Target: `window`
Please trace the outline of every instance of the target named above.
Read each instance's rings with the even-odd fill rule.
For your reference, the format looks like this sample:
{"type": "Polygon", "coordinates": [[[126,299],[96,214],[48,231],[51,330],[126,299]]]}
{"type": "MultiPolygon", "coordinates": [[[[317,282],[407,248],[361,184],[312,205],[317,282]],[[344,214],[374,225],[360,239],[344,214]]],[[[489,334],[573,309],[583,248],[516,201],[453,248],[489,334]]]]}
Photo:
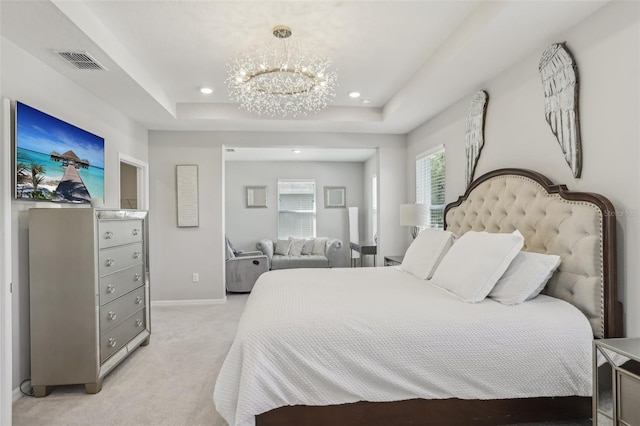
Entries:
{"type": "Polygon", "coordinates": [[[429,219],[428,228],[444,228],[445,187],[445,155],[444,146],[439,146],[416,157],[416,204],[426,204],[429,208],[429,219]]]}
{"type": "Polygon", "coordinates": [[[377,182],[377,176],[373,176],[371,179],[371,221],[372,237],[377,243],[377,182]]]}
{"type": "Polygon", "coordinates": [[[316,225],[315,180],[292,180],[278,179],[278,239],[287,239],[288,237],[299,238],[306,238],[315,237],[316,229],[316,225]]]}

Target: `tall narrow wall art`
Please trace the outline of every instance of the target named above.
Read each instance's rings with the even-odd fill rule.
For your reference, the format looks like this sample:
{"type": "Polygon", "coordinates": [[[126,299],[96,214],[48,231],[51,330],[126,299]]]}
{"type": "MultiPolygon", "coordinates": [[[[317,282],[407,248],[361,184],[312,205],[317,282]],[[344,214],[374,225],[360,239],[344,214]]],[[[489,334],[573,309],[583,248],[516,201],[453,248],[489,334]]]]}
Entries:
{"type": "Polygon", "coordinates": [[[488,96],[485,91],[478,91],[473,96],[469,107],[466,125],[465,138],[466,164],[465,173],[466,183],[467,187],[473,180],[475,170],[484,142],[484,126],[488,96]]]}
{"type": "Polygon", "coordinates": [[[541,76],[545,102],[545,118],[557,140],[574,177],[579,178],[581,174],[582,160],[581,144],[579,126],[578,103],[578,93],[579,83],[577,66],[573,57],[566,47],[564,43],[557,43],[550,46],[544,51],[539,63],[539,69],[541,76]]]}

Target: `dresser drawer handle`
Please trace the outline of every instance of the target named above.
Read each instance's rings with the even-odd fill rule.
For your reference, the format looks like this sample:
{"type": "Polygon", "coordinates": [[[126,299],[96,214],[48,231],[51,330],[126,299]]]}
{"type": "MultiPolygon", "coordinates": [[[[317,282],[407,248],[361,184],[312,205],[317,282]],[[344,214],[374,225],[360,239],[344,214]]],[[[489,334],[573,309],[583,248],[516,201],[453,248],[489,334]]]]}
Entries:
{"type": "Polygon", "coordinates": [[[141,253],[142,252],[136,251],[133,254],[133,258],[136,259],[140,257],[141,253]]]}
{"type": "Polygon", "coordinates": [[[113,236],[113,232],[111,231],[106,231],[104,235],[104,239],[111,239],[113,236]]]}
{"type": "Polygon", "coordinates": [[[112,348],[116,346],[117,342],[118,341],[114,338],[109,338],[108,343],[107,345],[112,348]]]}
{"type": "Polygon", "coordinates": [[[137,229],[133,229],[132,231],[132,235],[136,236],[137,235],[139,234],[140,230],[136,228],[137,229]]]}
{"type": "Polygon", "coordinates": [[[112,321],[116,319],[117,318],[117,314],[115,312],[111,311],[110,311],[107,316],[107,319],[110,321],[112,321]]]}
{"type": "Polygon", "coordinates": [[[141,274],[135,274],[134,279],[135,282],[137,282],[141,280],[141,274]]]}
{"type": "Polygon", "coordinates": [[[141,296],[137,296],[135,300],[135,304],[138,305],[142,303],[143,302],[143,298],[141,296]]]}
{"type": "Polygon", "coordinates": [[[142,326],[143,322],[142,319],[137,319],[136,322],[136,327],[138,327],[142,326]]]}
{"type": "Polygon", "coordinates": [[[114,293],[116,289],[114,285],[109,284],[106,288],[106,294],[110,294],[114,293]]]}
{"type": "Polygon", "coordinates": [[[111,258],[107,258],[105,263],[106,267],[110,267],[115,264],[115,259],[111,258]]]}

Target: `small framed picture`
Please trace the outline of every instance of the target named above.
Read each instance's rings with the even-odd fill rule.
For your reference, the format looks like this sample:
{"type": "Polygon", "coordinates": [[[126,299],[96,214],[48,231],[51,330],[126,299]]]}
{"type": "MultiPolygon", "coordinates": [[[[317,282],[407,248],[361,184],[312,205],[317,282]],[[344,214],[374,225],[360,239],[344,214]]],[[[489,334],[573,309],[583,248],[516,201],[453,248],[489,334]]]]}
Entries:
{"type": "Polygon", "coordinates": [[[246,186],[246,208],[267,208],[267,186],[246,186]]]}
{"type": "Polygon", "coordinates": [[[325,208],[346,208],[346,187],[328,186],[324,186],[324,192],[325,208]]]}

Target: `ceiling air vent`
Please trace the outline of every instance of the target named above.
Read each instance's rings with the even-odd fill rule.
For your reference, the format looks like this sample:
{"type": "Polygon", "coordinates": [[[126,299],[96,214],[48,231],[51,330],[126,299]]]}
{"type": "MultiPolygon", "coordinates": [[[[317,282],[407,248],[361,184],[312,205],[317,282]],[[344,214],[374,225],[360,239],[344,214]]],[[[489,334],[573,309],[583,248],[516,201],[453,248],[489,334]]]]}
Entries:
{"type": "Polygon", "coordinates": [[[58,51],[54,52],[59,55],[76,69],[89,70],[107,70],[99,63],[91,56],[86,52],[58,51]]]}

